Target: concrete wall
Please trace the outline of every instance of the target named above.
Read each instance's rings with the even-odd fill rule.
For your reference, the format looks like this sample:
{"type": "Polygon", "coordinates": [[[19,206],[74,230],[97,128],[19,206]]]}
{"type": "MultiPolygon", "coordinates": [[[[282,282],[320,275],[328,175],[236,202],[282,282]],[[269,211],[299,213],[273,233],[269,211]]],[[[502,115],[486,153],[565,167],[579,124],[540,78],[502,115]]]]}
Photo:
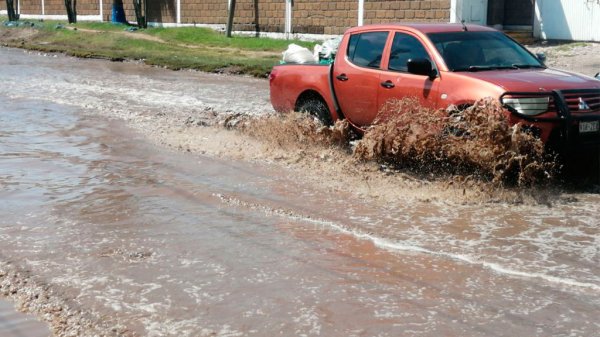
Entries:
{"type": "Polygon", "coordinates": [[[589,41],[600,42],[600,1],[547,0],[537,0],[535,6],[534,35],[536,38],[546,39],[589,41]]]}

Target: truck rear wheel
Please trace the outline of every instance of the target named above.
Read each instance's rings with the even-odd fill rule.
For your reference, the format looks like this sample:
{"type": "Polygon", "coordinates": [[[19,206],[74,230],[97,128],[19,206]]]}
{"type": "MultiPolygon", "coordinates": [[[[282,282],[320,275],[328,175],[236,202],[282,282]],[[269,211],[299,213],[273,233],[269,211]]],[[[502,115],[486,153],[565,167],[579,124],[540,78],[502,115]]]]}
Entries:
{"type": "Polygon", "coordinates": [[[330,112],[325,101],[321,97],[315,96],[310,96],[300,101],[298,105],[297,111],[303,113],[307,113],[315,117],[322,123],[326,126],[330,126],[334,124],[333,123],[330,112]]]}

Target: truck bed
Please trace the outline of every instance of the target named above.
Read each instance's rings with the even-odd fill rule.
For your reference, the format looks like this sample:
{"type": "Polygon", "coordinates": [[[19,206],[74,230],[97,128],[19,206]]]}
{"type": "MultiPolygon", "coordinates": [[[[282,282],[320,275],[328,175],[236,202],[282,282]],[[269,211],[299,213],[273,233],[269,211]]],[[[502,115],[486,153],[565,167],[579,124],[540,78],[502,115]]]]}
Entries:
{"type": "Polygon", "coordinates": [[[288,64],[275,65],[269,77],[271,90],[270,95],[271,101],[275,110],[279,111],[288,112],[296,109],[300,100],[307,95],[315,93],[322,97],[327,104],[332,114],[332,119],[336,121],[337,117],[331,97],[329,85],[330,65],[324,64],[288,64]]]}

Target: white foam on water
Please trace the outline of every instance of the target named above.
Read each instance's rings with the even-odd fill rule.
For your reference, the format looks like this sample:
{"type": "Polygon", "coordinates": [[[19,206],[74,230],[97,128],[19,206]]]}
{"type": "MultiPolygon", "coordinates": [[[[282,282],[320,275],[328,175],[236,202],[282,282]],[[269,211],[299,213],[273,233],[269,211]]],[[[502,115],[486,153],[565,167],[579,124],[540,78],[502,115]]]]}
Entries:
{"type": "Polygon", "coordinates": [[[479,265],[492,270],[500,274],[525,278],[531,278],[542,279],[550,283],[558,284],[566,286],[573,286],[583,288],[587,288],[596,291],[600,291],[600,285],[585,282],[581,282],[571,279],[558,277],[541,273],[524,272],[506,267],[499,264],[478,259],[467,255],[451,253],[440,251],[436,251],[422,247],[411,245],[406,245],[399,242],[395,242],[366,233],[362,233],[331,222],[311,219],[305,219],[305,221],[327,225],[341,232],[363,240],[368,240],[378,247],[393,251],[407,251],[449,258],[455,260],[474,265],[479,265]]]}
{"type": "Polygon", "coordinates": [[[341,233],[363,240],[371,241],[377,247],[396,252],[400,251],[424,254],[455,260],[471,265],[477,265],[493,271],[502,275],[527,279],[540,279],[552,284],[563,286],[583,288],[595,291],[600,292],[600,285],[587,282],[581,282],[575,279],[559,277],[542,273],[530,272],[523,271],[504,266],[498,263],[486,261],[469,255],[438,251],[415,245],[396,242],[344,226],[337,223],[321,219],[316,219],[294,213],[293,211],[270,208],[266,206],[253,204],[234,198],[219,194],[215,194],[222,202],[233,205],[246,207],[263,210],[267,213],[285,217],[291,220],[305,222],[329,228],[341,233]]]}

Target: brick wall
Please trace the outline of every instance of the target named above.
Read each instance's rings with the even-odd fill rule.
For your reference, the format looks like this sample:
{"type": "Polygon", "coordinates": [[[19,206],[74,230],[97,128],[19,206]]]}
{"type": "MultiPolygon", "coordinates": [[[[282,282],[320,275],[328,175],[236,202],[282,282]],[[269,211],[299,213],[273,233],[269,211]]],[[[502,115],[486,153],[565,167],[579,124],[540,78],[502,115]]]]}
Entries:
{"type": "MultiPolygon", "coordinates": [[[[41,0],[36,0],[38,1],[25,1],[21,2],[21,13],[32,14],[42,14],[42,11],[41,0]]],[[[4,3],[4,7],[6,7],[5,2],[5,1],[0,0],[4,3]]],[[[16,5],[17,1],[12,2],[16,5]]]]}
{"type": "MultiPolygon", "coordinates": [[[[175,23],[177,18],[176,0],[154,0],[147,2],[148,7],[147,12],[148,18],[146,19],[150,22],[175,23]]],[[[185,0],[180,1],[185,3],[185,0]]]]}
{"type": "MultiPolygon", "coordinates": [[[[346,29],[357,25],[358,19],[358,0],[319,1],[313,0],[295,0],[292,19],[293,33],[338,34],[343,33],[346,29]]],[[[450,15],[450,0],[433,1],[423,0],[365,0],[364,24],[404,21],[431,22],[448,22],[450,15]]],[[[234,30],[281,32],[284,31],[285,19],[285,0],[237,0],[234,30]],[[254,7],[258,6],[258,10],[254,7]]],[[[225,23],[227,11],[226,6],[210,12],[214,13],[213,18],[224,15],[223,20],[197,21],[204,23],[225,23]]],[[[214,2],[214,0],[192,0],[201,3],[214,2]]]]}
{"type": "MultiPolygon", "coordinates": [[[[64,0],[45,0],[45,14],[50,15],[66,15],[66,11],[65,7],[64,0]]],[[[21,9],[22,7],[21,13],[26,14],[39,14],[38,12],[34,13],[29,13],[24,10],[26,3],[35,2],[31,0],[22,0],[21,3],[21,9]]],[[[39,0],[34,1],[36,2],[40,2],[39,0]]]]}
{"type": "MultiPolygon", "coordinates": [[[[358,0],[348,0],[320,1],[314,0],[294,0],[292,27],[294,33],[341,34],[348,28],[358,24],[358,0]]],[[[364,17],[364,24],[394,22],[448,22],[450,15],[450,0],[365,0],[364,17]]],[[[285,0],[237,0],[234,24],[234,30],[273,32],[283,32],[285,25],[285,0]]],[[[181,0],[181,22],[185,24],[225,24],[227,20],[227,0],[181,0]]],[[[176,0],[148,0],[148,22],[176,23],[177,15],[176,0]]],[[[99,0],[78,0],[78,15],[99,15],[99,0]]],[[[64,0],[44,0],[46,13],[52,15],[65,15],[64,0]]],[[[41,0],[21,0],[23,14],[41,14],[41,0]]],[[[132,1],[125,0],[124,5],[127,19],[131,22],[135,22],[132,1]]],[[[111,20],[112,1],[104,0],[104,20],[111,20]]]]}
{"type": "Polygon", "coordinates": [[[181,3],[181,19],[182,23],[189,24],[199,23],[206,24],[226,24],[227,18],[227,0],[183,0],[181,3]]]}
{"type": "Polygon", "coordinates": [[[325,1],[303,0],[298,0],[294,2],[293,16],[292,20],[294,33],[338,34],[342,34],[344,30],[357,24],[358,20],[358,1],[352,0],[325,1]]]}
{"type": "MultiPolygon", "coordinates": [[[[99,15],[99,9],[100,4],[98,0],[87,1],[83,1],[79,0],[77,3],[77,11],[78,15],[99,15]]],[[[63,3],[64,5],[64,0],[63,3]]],[[[65,11],[66,13],[66,8],[65,11]]]]}
{"type": "MultiPolygon", "coordinates": [[[[283,32],[285,23],[285,2],[276,0],[237,0],[234,19],[234,30],[254,31],[275,32],[283,32]]],[[[227,18],[227,4],[225,7],[225,19],[223,23],[225,23],[227,18]]]]}
{"type": "MultiPolygon", "coordinates": [[[[99,15],[99,0],[79,0],[77,6],[77,11],[78,15],[99,15]]],[[[50,15],[66,15],[66,10],[64,0],[44,0],[44,6],[45,14],[50,15]]],[[[21,0],[21,13],[26,14],[33,14],[42,15],[42,0],[21,0]]]]}
{"type": "Polygon", "coordinates": [[[396,22],[400,21],[407,22],[448,22],[450,18],[450,0],[433,1],[423,0],[419,1],[399,0],[377,0],[373,1],[365,0],[365,11],[364,24],[396,22]]]}

